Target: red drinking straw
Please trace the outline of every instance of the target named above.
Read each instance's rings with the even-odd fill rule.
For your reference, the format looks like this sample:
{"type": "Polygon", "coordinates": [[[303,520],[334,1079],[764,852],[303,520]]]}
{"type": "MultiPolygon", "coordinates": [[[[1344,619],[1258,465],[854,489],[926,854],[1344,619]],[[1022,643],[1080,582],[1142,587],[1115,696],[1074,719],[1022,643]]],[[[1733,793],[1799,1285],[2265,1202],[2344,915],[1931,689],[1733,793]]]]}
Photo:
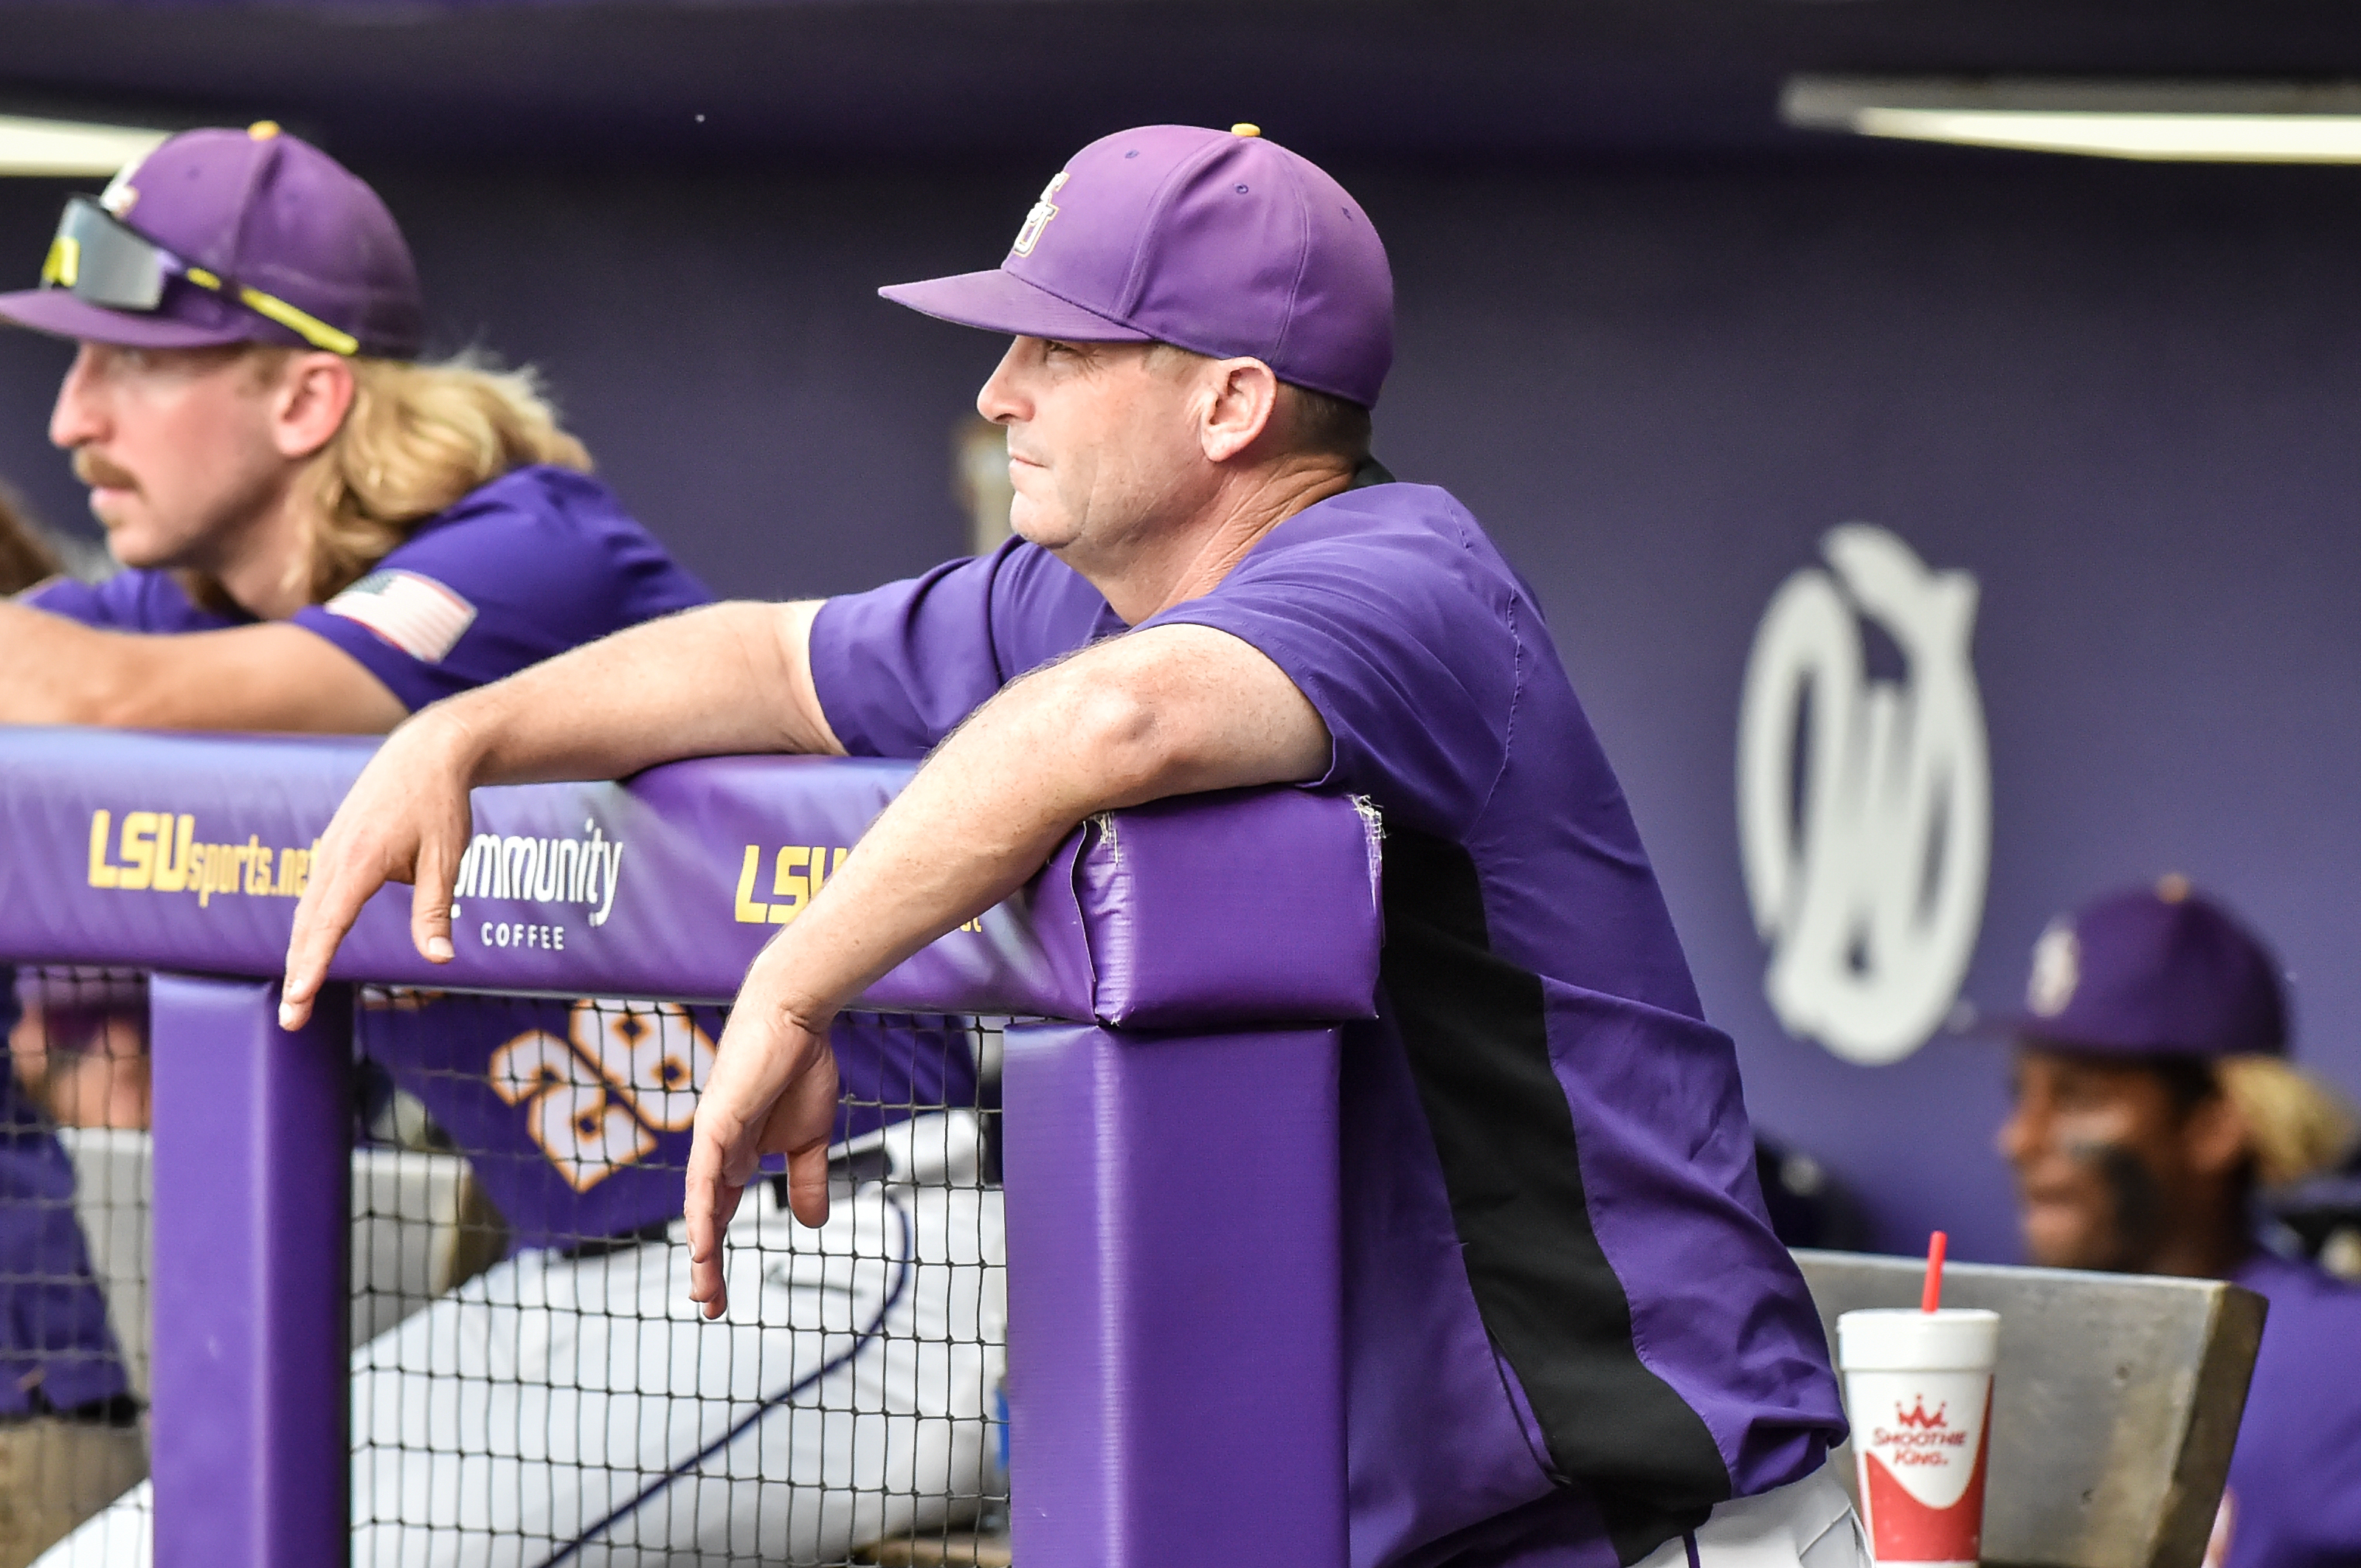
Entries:
{"type": "Polygon", "coordinates": [[[1931,1234],[1922,1295],[1921,1308],[1924,1312],[1935,1313],[1940,1303],[1942,1273],[1948,1243],[1947,1234],[1938,1229],[1931,1234]]]}

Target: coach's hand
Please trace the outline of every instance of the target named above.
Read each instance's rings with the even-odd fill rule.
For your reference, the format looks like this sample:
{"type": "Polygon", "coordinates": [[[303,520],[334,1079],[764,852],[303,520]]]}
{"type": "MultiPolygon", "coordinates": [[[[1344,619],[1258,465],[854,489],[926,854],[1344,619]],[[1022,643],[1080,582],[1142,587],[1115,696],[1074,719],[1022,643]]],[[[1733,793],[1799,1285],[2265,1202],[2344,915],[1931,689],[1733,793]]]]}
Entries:
{"type": "Polygon", "coordinates": [[[692,1268],[690,1294],[708,1319],[720,1317],[728,1304],[722,1250],[724,1234],[763,1155],[786,1155],[790,1209],[805,1225],[824,1224],[829,1212],[828,1157],[838,1106],[839,1077],[829,1036],[832,1010],[796,994],[786,973],[783,945],[775,944],[755,961],[734,1004],[697,1105],[686,1179],[685,1212],[692,1268]]]}
{"type": "Polygon", "coordinates": [[[412,883],[412,938],[420,954],[436,964],[452,960],[451,906],[457,869],[470,838],[468,792],[473,766],[467,731],[429,711],[396,729],[359,775],[324,834],[295,916],[287,956],[280,1017],[282,1028],[295,1029],[307,1020],[334,956],[369,897],[388,883],[412,883]]]}

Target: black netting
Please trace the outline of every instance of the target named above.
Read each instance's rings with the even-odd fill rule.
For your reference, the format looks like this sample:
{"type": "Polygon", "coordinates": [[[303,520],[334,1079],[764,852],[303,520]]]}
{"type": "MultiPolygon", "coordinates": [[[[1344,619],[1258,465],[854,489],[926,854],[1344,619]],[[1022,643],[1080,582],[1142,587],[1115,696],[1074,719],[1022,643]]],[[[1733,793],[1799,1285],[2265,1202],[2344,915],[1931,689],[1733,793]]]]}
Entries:
{"type": "MultiPolygon", "coordinates": [[[[695,1096],[726,1015],[721,1008],[481,997],[369,988],[357,1008],[352,1256],[354,1563],[378,1564],[1005,1563],[1005,1287],[998,1163],[997,1028],[971,1019],[853,1014],[840,1021],[835,1041],[843,1083],[828,1225],[805,1229],[786,1213],[782,1181],[750,1189],[730,1236],[730,1315],[708,1324],[688,1302],[678,1208],[695,1096]]],[[[51,1568],[140,1562],[149,1518],[144,1470],[148,1172],[144,985],[137,977],[55,969],[24,972],[0,1236],[16,1237],[5,1277],[18,1415],[0,1407],[0,1441],[35,1429],[73,1476],[43,1540],[124,1494],[59,1549],[51,1568]]]]}
{"type": "Polygon", "coordinates": [[[688,1561],[712,1564],[849,1562],[976,1559],[968,1533],[1005,1519],[1000,1401],[1005,1321],[993,1068],[998,1036],[966,1020],[858,1015],[840,1021],[835,1046],[845,1085],[829,1223],[817,1232],[796,1224],[774,1179],[752,1189],[730,1232],[729,1318],[708,1324],[689,1303],[678,1206],[695,1094],[725,1018],[721,1010],[628,1003],[563,1003],[373,991],[364,995],[356,1042],[364,1063],[364,1141],[356,1161],[356,1563],[688,1561]]]}

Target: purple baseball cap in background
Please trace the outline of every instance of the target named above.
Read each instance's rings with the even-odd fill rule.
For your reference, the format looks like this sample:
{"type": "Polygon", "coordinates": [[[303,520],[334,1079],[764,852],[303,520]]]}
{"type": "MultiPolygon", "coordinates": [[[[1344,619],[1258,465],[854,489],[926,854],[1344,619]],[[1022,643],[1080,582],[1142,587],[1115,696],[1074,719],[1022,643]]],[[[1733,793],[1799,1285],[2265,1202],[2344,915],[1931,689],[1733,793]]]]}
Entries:
{"type": "Polygon", "coordinates": [[[194,347],[252,342],[398,358],[414,357],[423,338],[423,303],[412,255],[390,214],[369,187],[324,153],[268,121],[244,130],[208,128],[178,134],[116,176],[102,196],[71,198],[38,289],[0,295],[0,318],[55,335],[132,347],[194,347]]]}
{"type": "Polygon", "coordinates": [[[2217,905],[2192,892],[2186,879],[2173,874],[2149,887],[2112,894],[2051,923],[2035,946],[2026,1015],[2011,1021],[2012,1033],[2031,1045],[2103,1055],[2285,1055],[2289,1047],[2288,1011],[2278,962],[2259,940],[2217,905]]]}
{"type": "Polygon", "coordinates": [[[1283,381],[1373,407],[1393,358],[1393,289],[1384,247],[1359,203],[1319,167],[1241,124],[1229,133],[1174,125],[1128,129],[1088,145],[1048,184],[999,269],[881,289],[883,297],[957,323],[1004,333],[1074,341],[1159,341],[1215,357],[1257,357],[1283,381]]]}

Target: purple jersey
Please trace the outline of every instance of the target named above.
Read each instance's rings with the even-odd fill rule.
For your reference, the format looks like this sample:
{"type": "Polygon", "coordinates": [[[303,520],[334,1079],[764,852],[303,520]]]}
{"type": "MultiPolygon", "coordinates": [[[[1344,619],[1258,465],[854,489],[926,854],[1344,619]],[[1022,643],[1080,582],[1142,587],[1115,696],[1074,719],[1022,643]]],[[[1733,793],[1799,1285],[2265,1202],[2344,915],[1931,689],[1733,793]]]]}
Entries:
{"type": "MultiPolygon", "coordinates": [[[[681,1213],[697,1090],[702,1087],[723,1024],[721,1009],[669,1004],[456,998],[405,991],[368,993],[358,1045],[421,1101],[468,1156],[473,1173],[506,1224],[510,1248],[566,1246],[662,1226],[681,1213]]],[[[844,1014],[830,1032],[844,1095],[833,1142],[842,1144],[933,1106],[977,1104],[975,1067],[964,1030],[951,1020],[844,1014]]]]}
{"type": "MultiPolygon", "coordinates": [[[[497,680],[562,652],[654,617],[711,601],[709,591],[671,558],[597,479],[559,466],[522,467],[478,488],[418,527],[361,579],[323,605],[305,607],[291,619],[353,656],[412,711],[443,697],[497,680]]],[[[192,604],[168,572],[129,569],[97,586],[60,581],[31,591],[25,602],[92,626],[146,634],[198,631],[251,623],[250,619],[213,614],[192,604]]]]}
{"type": "Polygon", "coordinates": [[[2228,1477],[2229,1568],[2346,1568],[2361,1561],[2361,1370],[2356,1369],[2355,1352],[2361,1344],[2361,1286],[2335,1279],[2314,1267],[2258,1251],[2234,1275],[2234,1280],[2268,1297],[2269,1308],[2228,1477]]]}
{"type": "MultiPolygon", "coordinates": [[[[1370,797],[1383,812],[1385,941],[1379,1019],[1348,1027],[1341,1086],[1353,1563],[1377,1565],[1631,1563],[1702,1521],[1714,1504],[1806,1477],[1845,1431],[1821,1331],[1805,1284],[1766,1222],[1731,1042],[1706,1024],[1671,922],[1620,792],[1568,682],[1533,597],[1465,509],[1436,488],[1378,482],[1323,501],[1281,522],[1211,592],[1143,622],[1202,624],[1245,640],[1281,667],[1325,719],[1334,749],[1320,787],[1370,797]]],[[[1095,591],[1043,549],[1014,541],[991,554],[825,606],[810,644],[818,695],[836,733],[854,754],[919,756],[1009,679],[1125,627],[1095,591]]]]}

